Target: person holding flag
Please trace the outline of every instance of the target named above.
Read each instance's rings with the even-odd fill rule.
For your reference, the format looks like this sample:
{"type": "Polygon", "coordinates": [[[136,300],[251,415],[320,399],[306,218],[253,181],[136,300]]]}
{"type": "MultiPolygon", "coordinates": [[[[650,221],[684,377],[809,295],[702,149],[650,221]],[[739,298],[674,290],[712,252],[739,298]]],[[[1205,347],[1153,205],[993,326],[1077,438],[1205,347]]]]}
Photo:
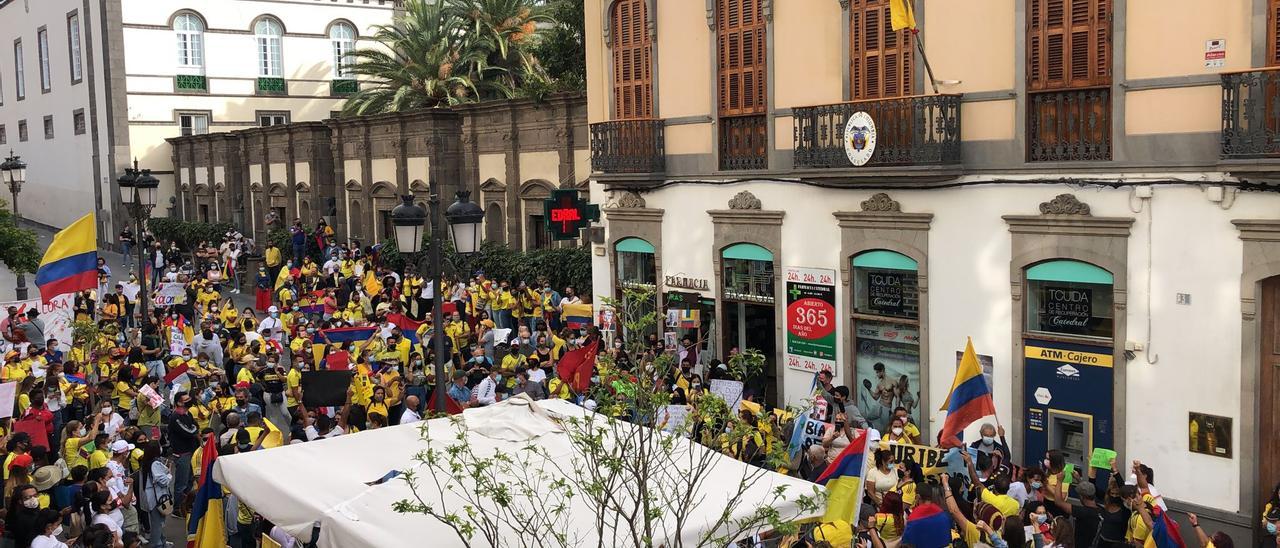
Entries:
{"type": "Polygon", "coordinates": [[[90,212],[55,234],[42,259],[36,274],[36,285],[40,290],[42,303],[47,304],[56,296],[97,288],[98,264],[94,215],[90,212]]]}
{"type": "Polygon", "coordinates": [[[968,339],[949,394],[942,407],[947,413],[940,436],[939,445],[944,448],[957,447],[964,447],[961,437],[966,427],[988,415],[995,415],[995,408],[991,389],[987,384],[980,367],[970,338],[968,339]]]}

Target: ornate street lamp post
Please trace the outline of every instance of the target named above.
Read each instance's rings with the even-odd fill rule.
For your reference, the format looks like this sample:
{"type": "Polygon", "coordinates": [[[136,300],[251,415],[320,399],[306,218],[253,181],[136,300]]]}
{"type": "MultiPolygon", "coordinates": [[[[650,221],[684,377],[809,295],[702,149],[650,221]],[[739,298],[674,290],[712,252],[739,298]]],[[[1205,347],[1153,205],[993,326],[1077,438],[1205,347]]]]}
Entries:
{"type": "MultiPolygon", "coordinates": [[[[26,164],[10,150],[10,155],[0,166],[0,174],[11,193],[15,228],[20,222],[18,203],[18,196],[26,177],[26,164]]],[[[16,299],[22,301],[28,299],[28,291],[24,274],[20,272],[17,274],[16,289],[16,299]]]]}
{"type": "MultiPolygon", "coordinates": [[[[135,224],[135,233],[140,243],[136,245],[139,273],[139,298],[140,325],[149,324],[147,286],[144,246],[142,240],[145,224],[156,204],[156,197],[159,180],[152,176],[150,169],[139,169],[135,158],[134,167],[126,169],[124,174],[117,179],[122,200],[135,224]]],[[[153,276],[160,275],[156,271],[153,276]]]]}

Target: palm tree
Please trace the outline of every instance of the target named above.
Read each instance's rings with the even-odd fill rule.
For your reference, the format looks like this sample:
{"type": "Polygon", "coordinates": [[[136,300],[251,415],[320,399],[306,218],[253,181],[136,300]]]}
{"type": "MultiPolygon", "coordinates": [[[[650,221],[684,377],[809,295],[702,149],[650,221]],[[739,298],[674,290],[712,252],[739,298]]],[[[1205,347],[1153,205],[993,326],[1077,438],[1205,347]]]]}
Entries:
{"type": "Polygon", "coordinates": [[[449,106],[481,100],[510,98],[526,80],[546,77],[530,52],[538,23],[547,20],[542,7],[529,0],[407,0],[404,13],[391,25],[376,25],[374,36],[381,46],[351,52],[351,72],[369,77],[362,89],[348,100],[343,109],[345,114],[370,114],[449,106]]]}

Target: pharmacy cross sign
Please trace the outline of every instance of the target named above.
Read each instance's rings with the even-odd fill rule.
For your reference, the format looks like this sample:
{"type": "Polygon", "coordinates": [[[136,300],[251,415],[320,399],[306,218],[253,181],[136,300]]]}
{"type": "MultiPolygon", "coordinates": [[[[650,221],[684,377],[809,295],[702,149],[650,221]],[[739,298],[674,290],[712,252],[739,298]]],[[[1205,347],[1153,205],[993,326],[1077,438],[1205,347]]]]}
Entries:
{"type": "Polygon", "coordinates": [[[577,190],[563,189],[553,191],[550,198],[545,201],[545,221],[548,229],[556,240],[566,240],[578,238],[580,229],[590,226],[591,222],[599,220],[600,214],[598,206],[581,199],[577,190]]]}

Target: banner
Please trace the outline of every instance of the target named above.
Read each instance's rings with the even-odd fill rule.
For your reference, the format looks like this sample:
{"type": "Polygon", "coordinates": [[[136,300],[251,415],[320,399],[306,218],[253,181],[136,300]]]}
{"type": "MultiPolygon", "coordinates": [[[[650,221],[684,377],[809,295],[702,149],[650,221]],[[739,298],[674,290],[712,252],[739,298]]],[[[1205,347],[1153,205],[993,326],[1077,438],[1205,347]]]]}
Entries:
{"type": "Polygon", "coordinates": [[[948,450],[934,447],[895,443],[890,442],[887,447],[893,454],[896,462],[904,462],[909,459],[921,465],[924,475],[936,475],[947,472],[947,466],[946,455],[948,450]]]}
{"type": "MultiPolygon", "coordinates": [[[[58,349],[65,351],[70,349],[72,341],[72,326],[75,294],[69,293],[52,298],[48,304],[41,304],[40,299],[32,299],[25,301],[6,302],[0,303],[0,316],[11,306],[16,307],[19,315],[24,318],[27,311],[33,309],[38,310],[45,325],[45,339],[54,338],[58,340],[58,349]]],[[[12,344],[0,339],[0,349],[7,350],[15,348],[12,344]]],[[[26,343],[15,346],[17,350],[25,350],[26,343]]]]}
{"type": "Polygon", "coordinates": [[[821,370],[835,370],[836,346],[835,270],[825,269],[787,267],[784,276],[786,287],[786,350],[785,361],[788,368],[814,373],[821,370]]]}
{"type": "Polygon", "coordinates": [[[164,282],[160,283],[152,299],[155,307],[164,307],[185,304],[186,300],[186,290],[184,284],[175,282],[164,282]]]}

